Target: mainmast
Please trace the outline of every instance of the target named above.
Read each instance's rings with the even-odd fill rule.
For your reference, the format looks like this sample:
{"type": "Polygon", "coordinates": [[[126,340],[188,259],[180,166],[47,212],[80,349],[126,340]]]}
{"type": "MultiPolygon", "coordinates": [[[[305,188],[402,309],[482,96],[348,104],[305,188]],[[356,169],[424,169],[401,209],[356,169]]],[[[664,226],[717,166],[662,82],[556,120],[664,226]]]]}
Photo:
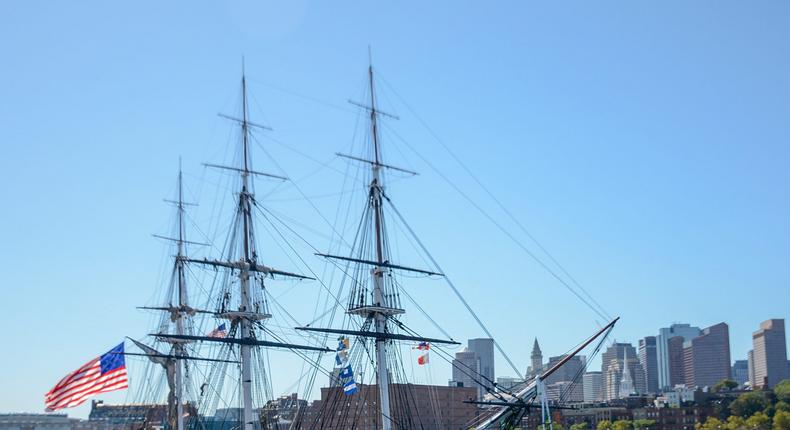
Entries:
{"type": "MultiPolygon", "coordinates": [[[[371,271],[373,278],[373,305],[381,309],[373,311],[376,333],[387,333],[387,320],[391,314],[384,292],[384,274],[388,269],[382,266],[385,261],[383,249],[382,214],[382,193],[380,179],[380,149],[378,139],[377,119],[372,62],[369,69],[371,137],[374,151],[374,161],[371,165],[372,177],[369,188],[370,192],[370,201],[374,215],[374,222],[377,265],[371,271]]],[[[377,337],[375,344],[377,363],[377,379],[380,403],[380,418],[383,430],[391,429],[391,418],[389,392],[389,370],[387,360],[387,339],[377,337]]]]}
{"type": "MultiPolygon", "coordinates": [[[[247,106],[246,77],[242,72],[242,105],[243,115],[241,124],[242,130],[243,154],[243,170],[241,171],[242,189],[239,195],[239,207],[243,220],[243,254],[239,273],[240,285],[240,296],[241,300],[239,309],[240,313],[250,313],[251,307],[249,280],[250,274],[250,263],[254,261],[255,256],[251,249],[252,240],[250,236],[251,216],[251,195],[249,191],[249,132],[247,106]]],[[[241,355],[243,411],[243,424],[245,429],[252,430],[253,426],[251,345],[247,344],[240,345],[241,355]]],[[[251,318],[241,316],[240,321],[242,340],[252,339],[251,318]]],[[[261,315],[261,319],[269,317],[261,315]]]]}
{"type": "Polygon", "coordinates": [[[396,420],[393,414],[390,396],[391,372],[394,363],[390,363],[388,350],[393,341],[418,342],[458,345],[456,341],[396,333],[397,328],[389,321],[406,312],[400,306],[397,289],[387,275],[393,270],[409,272],[432,276],[442,276],[442,273],[408,267],[391,262],[388,250],[383,208],[385,200],[389,201],[384,193],[382,178],[382,168],[416,176],[414,172],[383,163],[378,125],[379,117],[384,116],[398,119],[393,115],[379,110],[376,104],[373,63],[368,66],[369,89],[370,95],[369,104],[349,101],[369,113],[370,123],[370,143],[373,153],[371,159],[342,154],[336,155],[358,162],[368,164],[371,169],[371,178],[368,188],[367,208],[363,215],[366,229],[372,229],[372,235],[364,235],[371,238],[373,243],[362,245],[352,252],[352,256],[344,256],[319,253],[322,257],[344,261],[370,267],[372,286],[370,293],[352,293],[347,313],[364,319],[361,330],[306,327],[298,327],[299,330],[354,336],[364,338],[373,338],[375,346],[375,355],[376,381],[378,389],[380,429],[390,430],[396,420]],[[375,256],[366,253],[375,251],[375,256]]]}

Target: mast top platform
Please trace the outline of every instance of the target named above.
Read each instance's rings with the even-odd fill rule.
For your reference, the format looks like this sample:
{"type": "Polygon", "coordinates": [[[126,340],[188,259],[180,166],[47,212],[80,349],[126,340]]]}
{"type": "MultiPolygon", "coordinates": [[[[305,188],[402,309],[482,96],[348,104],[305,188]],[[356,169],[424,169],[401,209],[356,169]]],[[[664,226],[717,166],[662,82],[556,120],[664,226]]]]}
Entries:
{"type": "Polygon", "coordinates": [[[242,319],[253,320],[265,320],[271,318],[272,315],[267,313],[263,313],[243,311],[230,311],[217,314],[216,316],[220,318],[231,320],[238,320],[242,319]]]}
{"type": "Polygon", "coordinates": [[[206,167],[210,167],[214,168],[234,171],[239,172],[243,174],[261,176],[277,179],[284,181],[288,180],[288,178],[282,176],[251,170],[250,169],[227,166],[209,163],[202,163],[206,167]]]}
{"type": "Polygon", "coordinates": [[[400,119],[397,115],[386,112],[362,103],[351,100],[348,100],[348,103],[361,108],[375,114],[384,116],[388,117],[392,119],[398,120],[400,119]]]}
{"type": "Polygon", "coordinates": [[[218,116],[247,126],[251,126],[257,128],[269,131],[274,131],[271,127],[255,123],[248,120],[240,119],[226,114],[218,113],[218,116]]]}
{"type": "Polygon", "coordinates": [[[365,316],[372,314],[380,314],[388,316],[396,315],[405,313],[404,309],[390,307],[378,306],[372,306],[363,306],[352,308],[347,311],[347,314],[365,316]]]}

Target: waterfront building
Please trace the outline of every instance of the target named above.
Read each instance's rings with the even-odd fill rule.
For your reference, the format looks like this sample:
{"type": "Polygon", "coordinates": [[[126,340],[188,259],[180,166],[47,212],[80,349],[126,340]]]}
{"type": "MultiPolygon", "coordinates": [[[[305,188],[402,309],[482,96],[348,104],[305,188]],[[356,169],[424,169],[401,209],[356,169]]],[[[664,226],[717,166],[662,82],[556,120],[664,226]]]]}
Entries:
{"type": "Polygon", "coordinates": [[[701,424],[706,421],[708,417],[714,415],[713,408],[709,406],[696,405],[685,407],[676,407],[670,408],[662,407],[640,408],[632,410],[633,420],[651,420],[655,421],[655,425],[650,427],[651,430],[695,430],[697,424],[701,424]]]}
{"type": "Polygon", "coordinates": [[[704,329],[699,336],[683,343],[684,362],[684,382],[687,387],[711,387],[723,380],[731,378],[730,350],[728,325],[723,322],[704,329]]]}
{"type": "MultiPolygon", "coordinates": [[[[587,423],[589,429],[596,429],[599,422],[606,421],[614,422],[620,420],[632,420],[632,411],[624,407],[618,407],[606,406],[604,407],[584,407],[577,409],[562,409],[561,414],[562,422],[565,428],[569,428],[575,424],[587,423]]],[[[522,427],[526,429],[536,429],[536,425],[522,427]]],[[[539,419],[541,414],[529,414],[539,419]]]]}
{"type": "Polygon", "coordinates": [[[70,418],[65,414],[47,414],[25,413],[10,413],[6,414],[0,414],[0,430],[72,430],[74,423],[79,420],[70,418]]]}
{"type": "Polygon", "coordinates": [[[658,390],[671,389],[675,384],[682,383],[682,369],[680,374],[674,373],[675,378],[673,381],[673,365],[676,372],[678,371],[678,367],[682,367],[682,349],[679,356],[678,355],[677,346],[678,340],[674,341],[675,345],[674,357],[670,348],[670,339],[677,337],[682,337],[680,343],[682,348],[682,342],[698,336],[700,332],[700,328],[691,326],[688,324],[673,324],[669,327],[659,329],[659,333],[656,337],[657,369],[658,385],[658,390]]]}
{"type": "Polygon", "coordinates": [[[695,390],[687,387],[682,384],[676,386],[671,390],[667,390],[655,399],[654,403],[656,407],[679,407],[685,402],[693,402],[695,399],[695,390]]]}
{"type": "Polygon", "coordinates": [[[752,387],[761,389],[770,388],[782,380],[790,378],[788,370],[784,319],[771,319],[761,323],[760,328],[752,334],[753,344],[753,377],[751,381],[752,387]]]}
{"type": "MultiPolygon", "coordinates": [[[[393,428],[418,428],[464,430],[469,428],[469,424],[477,415],[479,411],[476,405],[463,402],[477,397],[476,387],[451,387],[393,383],[389,386],[391,392],[393,428]]],[[[379,411],[376,406],[378,402],[378,390],[377,385],[357,384],[358,392],[352,396],[345,395],[341,387],[321,387],[321,399],[313,402],[301,423],[295,428],[320,428],[326,430],[343,430],[352,428],[360,430],[377,430],[381,428],[379,411]],[[324,406],[336,404],[341,401],[346,408],[357,413],[342,414],[334,408],[324,406]]]]}

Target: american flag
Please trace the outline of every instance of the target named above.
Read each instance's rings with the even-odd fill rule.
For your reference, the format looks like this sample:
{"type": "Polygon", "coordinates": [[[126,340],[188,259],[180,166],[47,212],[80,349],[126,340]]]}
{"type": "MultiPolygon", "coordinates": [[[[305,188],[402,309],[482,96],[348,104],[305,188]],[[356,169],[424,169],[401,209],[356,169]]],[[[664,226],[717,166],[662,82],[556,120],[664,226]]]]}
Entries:
{"type": "Polygon", "coordinates": [[[227,335],[226,327],[225,323],[221,323],[218,327],[207,334],[207,337],[218,338],[225,338],[227,335]]]}
{"type": "Polygon", "coordinates": [[[52,411],[77,406],[96,394],[128,388],[128,381],[124,353],[124,343],[121,343],[106,353],[90,361],[65,377],[52,388],[45,396],[46,411],[52,411]]]}
{"type": "Polygon", "coordinates": [[[430,346],[429,342],[421,341],[415,349],[422,351],[426,351],[422,355],[418,356],[418,360],[417,360],[419,365],[424,365],[429,363],[429,354],[430,346]]]}

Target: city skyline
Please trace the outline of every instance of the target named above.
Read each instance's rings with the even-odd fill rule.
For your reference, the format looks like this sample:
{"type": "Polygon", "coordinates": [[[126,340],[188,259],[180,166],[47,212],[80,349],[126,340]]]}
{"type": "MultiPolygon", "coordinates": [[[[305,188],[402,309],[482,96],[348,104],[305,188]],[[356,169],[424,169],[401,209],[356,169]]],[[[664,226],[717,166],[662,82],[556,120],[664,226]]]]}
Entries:
{"type": "MultiPolygon", "coordinates": [[[[589,403],[600,401],[608,402],[636,395],[642,395],[681,392],[688,396],[696,390],[711,391],[725,381],[734,381],[737,389],[759,390],[770,389],[790,376],[790,363],[787,352],[783,319],[770,319],[760,323],[758,330],[753,333],[753,349],[749,351],[747,360],[730,358],[729,326],[724,321],[702,329],[683,323],[659,329],[659,336],[647,336],[637,341],[638,350],[632,343],[610,341],[602,353],[600,370],[589,366],[586,356],[573,357],[580,364],[566,363],[548,378],[544,379],[551,400],[553,385],[573,383],[580,392],[577,397],[589,403]],[[659,386],[657,369],[661,364],[669,369],[671,385],[659,386]],[[669,350],[664,359],[658,359],[656,339],[660,342],[668,341],[669,350]]],[[[538,342],[536,338],[527,379],[537,376],[532,369],[549,369],[564,356],[550,357],[548,362],[542,363],[538,342]]],[[[501,377],[505,382],[510,377],[501,377]]]]}
{"type": "MultiPolygon", "coordinates": [[[[501,225],[564,277],[475,181],[482,182],[610,315],[622,317],[610,339],[633,344],[678,321],[702,328],[724,321],[729,325],[730,362],[746,359],[761,321],[790,318],[785,299],[790,278],[790,202],[783,198],[789,181],[790,55],[786,55],[788,4],[772,3],[751,9],[731,0],[715,4],[631,5],[575,3],[577,14],[558,6],[509,4],[501,9],[447,3],[427,5],[417,14],[384,4],[378,9],[296,3],[285,5],[243,3],[236,6],[167,4],[115,9],[97,2],[89,5],[6,5],[0,17],[0,44],[11,66],[0,71],[0,139],[5,150],[0,165],[4,210],[0,231],[7,245],[0,250],[8,345],[20,353],[0,355],[0,365],[17,371],[0,373],[0,386],[17,388],[0,396],[6,410],[41,412],[44,394],[60,377],[129,336],[137,338],[151,332],[153,317],[134,308],[155,303],[171,250],[149,235],[167,232],[173,211],[160,200],[172,197],[180,158],[194,218],[190,233],[199,239],[215,208],[210,204],[219,178],[200,164],[230,156],[229,124],[215,114],[234,112],[243,57],[250,82],[253,118],[275,129],[263,145],[254,147],[257,166],[302,180],[299,190],[259,190],[276,208],[310,229],[299,230],[323,252],[330,232],[322,217],[334,214],[344,178],[335,171],[348,167],[333,154],[349,146],[357,115],[346,104],[364,89],[369,46],[382,79],[382,103],[401,117],[385,140],[392,163],[421,172],[416,178],[393,181],[388,187],[413,225],[522,374],[528,368],[534,339],[539,339],[544,358],[560,356],[605,322],[471,205],[419,156],[431,160],[501,225]],[[475,172],[471,178],[442,145],[475,172]],[[321,215],[298,198],[309,195],[321,215]],[[419,148],[413,154],[397,135],[419,148]],[[456,24],[436,28],[436,19],[456,24]]],[[[487,337],[444,285],[424,283],[412,291],[457,341],[487,337]]],[[[321,287],[306,283],[277,285],[276,292],[302,322],[311,321],[313,307],[300,302],[321,287]]],[[[433,356],[428,381],[450,380],[450,366],[433,356]]],[[[517,376],[503,358],[495,350],[496,376],[517,376]]],[[[276,375],[278,394],[292,384],[295,377],[276,375]]],[[[277,355],[287,376],[300,368],[277,355]]],[[[316,268],[320,263],[307,248],[303,253],[316,268]]],[[[126,399],[118,393],[104,396],[108,402],[126,399]]],[[[85,417],[85,405],[68,413],[85,417]]],[[[425,335],[440,335],[430,324],[425,335]]]]}

